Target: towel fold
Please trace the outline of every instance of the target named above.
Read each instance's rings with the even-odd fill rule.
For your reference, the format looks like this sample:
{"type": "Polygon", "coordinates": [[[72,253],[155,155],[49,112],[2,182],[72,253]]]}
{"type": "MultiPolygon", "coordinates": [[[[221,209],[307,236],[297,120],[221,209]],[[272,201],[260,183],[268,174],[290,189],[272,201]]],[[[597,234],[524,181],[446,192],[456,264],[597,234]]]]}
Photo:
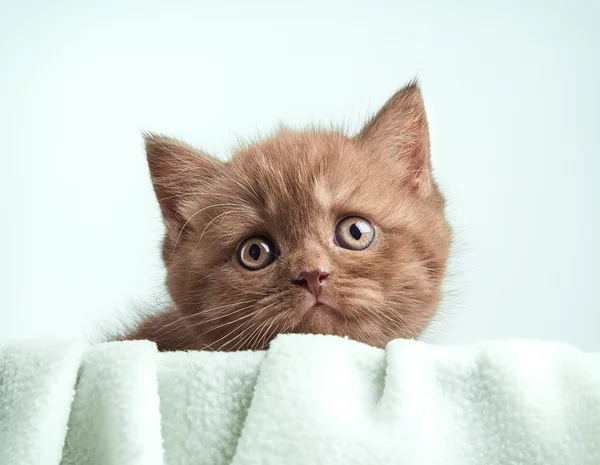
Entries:
{"type": "Polygon", "coordinates": [[[154,344],[144,341],[115,342],[93,345],[44,342],[0,344],[0,465],[131,465],[370,464],[446,464],[600,465],[600,354],[586,354],[565,344],[521,341],[485,343],[466,347],[440,347],[413,341],[395,340],[383,350],[333,336],[283,335],[275,340],[267,352],[223,353],[195,352],[158,353],[154,344]]]}
{"type": "Polygon", "coordinates": [[[154,344],[146,341],[101,344],[88,349],[81,365],[76,392],[72,405],[61,465],[124,464],[163,465],[163,457],[157,373],[157,359],[159,355],[154,344]]]}
{"type": "Polygon", "coordinates": [[[19,464],[33,465],[59,464],[63,447],[78,370],[85,350],[85,345],[77,343],[37,342],[25,343],[0,344],[0,464],[5,465],[19,464]]]}

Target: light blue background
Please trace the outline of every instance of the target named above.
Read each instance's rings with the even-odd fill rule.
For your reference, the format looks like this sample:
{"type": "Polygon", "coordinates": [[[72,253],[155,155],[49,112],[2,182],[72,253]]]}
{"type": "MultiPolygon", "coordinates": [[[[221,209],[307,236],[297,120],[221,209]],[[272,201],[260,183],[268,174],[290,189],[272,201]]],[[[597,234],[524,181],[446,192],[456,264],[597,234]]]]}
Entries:
{"type": "Polygon", "coordinates": [[[159,298],[163,278],[157,249],[162,227],[148,177],[139,132],[148,129],[177,136],[224,157],[237,139],[271,131],[280,121],[292,124],[342,122],[353,129],[410,78],[419,75],[430,118],[435,172],[449,199],[449,214],[458,236],[442,312],[427,339],[444,343],[464,343],[499,337],[530,337],[565,340],[585,349],[600,349],[600,155],[597,147],[600,100],[600,3],[593,1],[412,2],[354,1],[284,2],[32,1],[2,1],[0,13],[0,149],[1,267],[0,338],[93,336],[99,324],[109,328],[118,318],[127,318],[133,305],[159,298]]]}

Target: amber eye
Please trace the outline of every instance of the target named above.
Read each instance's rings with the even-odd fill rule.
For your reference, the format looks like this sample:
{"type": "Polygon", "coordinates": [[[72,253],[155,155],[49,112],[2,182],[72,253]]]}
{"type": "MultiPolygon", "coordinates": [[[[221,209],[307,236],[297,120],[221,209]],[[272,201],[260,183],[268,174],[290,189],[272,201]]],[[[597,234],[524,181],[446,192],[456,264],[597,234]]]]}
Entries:
{"type": "Polygon", "coordinates": [[[266,267],[275,260],[275,247],[272,241],[268,238],[264,236],[253,236],[244,240],[240,245],[238,249],[238,261],[246,268],[253,271],[266,267]]]}
{"type": "Polygon", "coordinates": [[[346,217],[337,224],[335,231],[335,238],[338,245],[344,248],[354,250],[363,250],[370,246],[374,238],[375,232],[373,225],[367,220],[361,217],[346,217]]]}

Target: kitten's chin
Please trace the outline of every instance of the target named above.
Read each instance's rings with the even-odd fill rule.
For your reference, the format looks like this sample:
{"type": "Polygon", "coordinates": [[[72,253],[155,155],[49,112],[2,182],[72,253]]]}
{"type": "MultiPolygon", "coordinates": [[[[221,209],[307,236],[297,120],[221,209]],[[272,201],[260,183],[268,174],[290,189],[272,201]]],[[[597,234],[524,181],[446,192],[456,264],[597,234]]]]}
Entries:
{"type": "Polygon", "coordinates": [[[300,324],[300,332],[316,334],[336,334],[336,330],[343,319],[342,315],[334,308],[326,304],[318,302],[308,307],[305,311],[300,324]]]}

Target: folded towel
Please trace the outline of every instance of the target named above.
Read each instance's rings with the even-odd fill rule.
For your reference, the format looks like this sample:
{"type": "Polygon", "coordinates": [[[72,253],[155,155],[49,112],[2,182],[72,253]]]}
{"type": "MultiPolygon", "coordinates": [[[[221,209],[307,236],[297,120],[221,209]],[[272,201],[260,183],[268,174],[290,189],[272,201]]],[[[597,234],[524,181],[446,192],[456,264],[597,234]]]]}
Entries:
{"type": "Polygon", "coordinates": [[[266,464],[455,464],[600,465],[600,354],[586,354],[564,344],[520,341],[487,343],[466,347],[439,347],[413,341],[393,340],[384,351],[332,336],[280,335],[266,352],[224,353],[194,352],[158,353],[154,344],[144,341],[115,342],[90,346],[54,343],[6,343],[0,345],[0,465],[51,465],[266,464]]]}
{"type": "Polygon", "coordinates": [[[0,344],[0,465],[23,464],[59,464],[67,427],[77,374],[85,349],[83,344],[66,344],[39,341],[27,344],[0,344]]]}

